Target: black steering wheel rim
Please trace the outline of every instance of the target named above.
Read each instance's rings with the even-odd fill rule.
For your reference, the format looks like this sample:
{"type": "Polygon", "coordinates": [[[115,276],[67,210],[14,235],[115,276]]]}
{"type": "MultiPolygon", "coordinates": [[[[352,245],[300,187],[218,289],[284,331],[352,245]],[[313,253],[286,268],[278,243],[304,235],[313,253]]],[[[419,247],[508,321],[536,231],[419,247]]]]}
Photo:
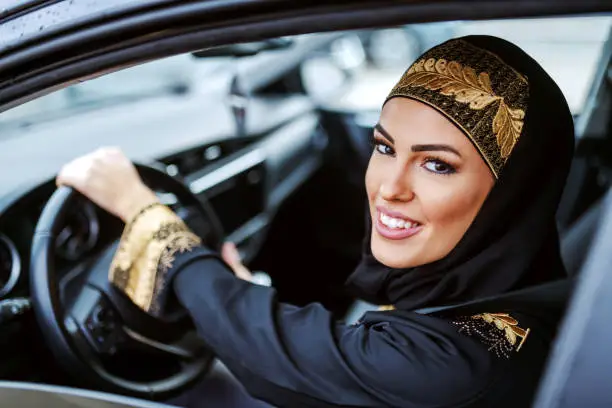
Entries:
{"type": "MultiPolygon", "coordinates": [[[[70,206],[80,194],[70,187],[60,187],[54,193],[45,206],[39,219],[32,243],[30,274],[30,290],[33,309],[42,334],[49,348],[63,368],[79,382],[87,386],[95,386],[101,390],[148,399],[164,399],[175,395],[190,386],[208,371],[213,358],[211,353],[205,352],[183,365],[180,371],[164,379],[147,382],[139,382],[122,378],[110,372],[92,356],[82,350],[88,350],[84,342],[81,327],[68,315],[62,303],[55,268],[55,240],[65,222],[70,206]]],[[[181,204],[196,205],[208,222],[212,222],[213,238],[206,244],[216,247],[222,243],[222,232],[218,220],[211,207],[204,201],[196,197],[184,184],[156,168],[144,165],[135,165],[146,184],[174,194],[181,204]]],[[[85,284],[82,289],[87,289],[85,284]]]]}

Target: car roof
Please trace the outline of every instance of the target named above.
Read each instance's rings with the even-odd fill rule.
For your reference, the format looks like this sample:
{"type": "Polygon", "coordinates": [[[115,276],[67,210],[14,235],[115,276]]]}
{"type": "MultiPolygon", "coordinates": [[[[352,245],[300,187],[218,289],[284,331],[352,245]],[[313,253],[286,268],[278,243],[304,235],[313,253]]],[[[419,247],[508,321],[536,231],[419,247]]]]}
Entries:
{"type": "Polygon", "coordinates": [[[249,0],[217,1],[135,0],[127,2],[123,0],[64,0],[60,1],[24,0],[0,8],[0,111],[24,102],[36,96],[90,77],[149,60],[203,48],[276,36],[383,26],[414,22],[465,19],[480,19],[602,12],[612,10],[612,4],[598,0],[481,1],[451,0],[434,2],[422,0],[396,1],[388,0],[368,1],[360,0],[324,2],[260,0],[255,2],[249,0]]]}

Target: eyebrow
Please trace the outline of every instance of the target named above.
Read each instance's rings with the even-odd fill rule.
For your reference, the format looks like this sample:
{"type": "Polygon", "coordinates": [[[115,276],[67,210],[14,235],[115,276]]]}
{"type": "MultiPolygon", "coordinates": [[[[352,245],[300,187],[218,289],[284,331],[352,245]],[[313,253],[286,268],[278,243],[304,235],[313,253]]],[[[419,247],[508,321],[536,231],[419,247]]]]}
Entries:
{"type": "MultiPolygon", "coordinates": [[[[411,146],[411,152],[441,151],[449,152],[454,154],[458,156],[458,157],[462,157],[460,153],[454,148],[448,145],[444,144],[418,144],[411,146]]],[[[381,135],[392,143],[395,143],[394,139],[383,127],[380,123],[375,124],[375,128],[381,135]]]]}
{"type": "Polygon", "coordinates": [[[437,151],[444,151],[452,153],[458,156],[458,157],[462,157],[460,153],[455,149],[449,145],[441,144],[420,144],[418,145],[414,145],[411,147],[411,151],[414,152],[437,151]]]}
{"type": "Polygon", "coordinates": [[[384,137],[392,143],[394,143],[395,142],[393,137],[384,129],[380,123],[378,123],[375,125],[375,129],[384,137]]]}

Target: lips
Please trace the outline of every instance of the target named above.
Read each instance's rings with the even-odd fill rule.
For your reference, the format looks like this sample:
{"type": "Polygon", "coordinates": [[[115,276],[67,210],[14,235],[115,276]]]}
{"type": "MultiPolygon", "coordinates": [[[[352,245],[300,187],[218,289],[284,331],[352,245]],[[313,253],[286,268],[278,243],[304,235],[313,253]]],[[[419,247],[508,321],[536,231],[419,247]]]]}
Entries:
{"type": "Polygon", "coordinates": [[[378,233],[385,238],[395,240],[405,239],[413,236],[422,230],[423,227],[421,223],[400,213],[386,209],[381,206],[377,206],[376,221],[375,226],[378,233]]]}

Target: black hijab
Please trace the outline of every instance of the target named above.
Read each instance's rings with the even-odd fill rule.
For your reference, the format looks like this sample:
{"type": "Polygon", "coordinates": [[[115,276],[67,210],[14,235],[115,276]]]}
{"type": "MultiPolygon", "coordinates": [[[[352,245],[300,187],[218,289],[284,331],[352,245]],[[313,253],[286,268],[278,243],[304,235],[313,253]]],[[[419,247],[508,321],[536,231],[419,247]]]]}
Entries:
{"type": "Polygon", "coordinates": [[[428,51],[408,69],[389,97],[408,97],[424,102],[440,111],[470,138],[497,178],[496,183],[466,234],[447,257],[432,263],[408,269],[392,269],[380,263],[373,257],[370,247],[371,221],[368,215],[362,261],[346,283],[362,299],[379,304],[392,304],[398,309],[409,310],[471,301],[565,277],[565,272],[560,255],[555,215],[569,169],[574,147],[573,120],[564,96],[556,84],[536,61],[515,45],[499,38],[487,36],[469,36],[446,42],[428,51]],[[460,89],[463,82],[479,86],[486,91],[476,96],[471,89],[460,89]],[[446,73],[448,81],[436,76],[436,71],[446,73]]]}

